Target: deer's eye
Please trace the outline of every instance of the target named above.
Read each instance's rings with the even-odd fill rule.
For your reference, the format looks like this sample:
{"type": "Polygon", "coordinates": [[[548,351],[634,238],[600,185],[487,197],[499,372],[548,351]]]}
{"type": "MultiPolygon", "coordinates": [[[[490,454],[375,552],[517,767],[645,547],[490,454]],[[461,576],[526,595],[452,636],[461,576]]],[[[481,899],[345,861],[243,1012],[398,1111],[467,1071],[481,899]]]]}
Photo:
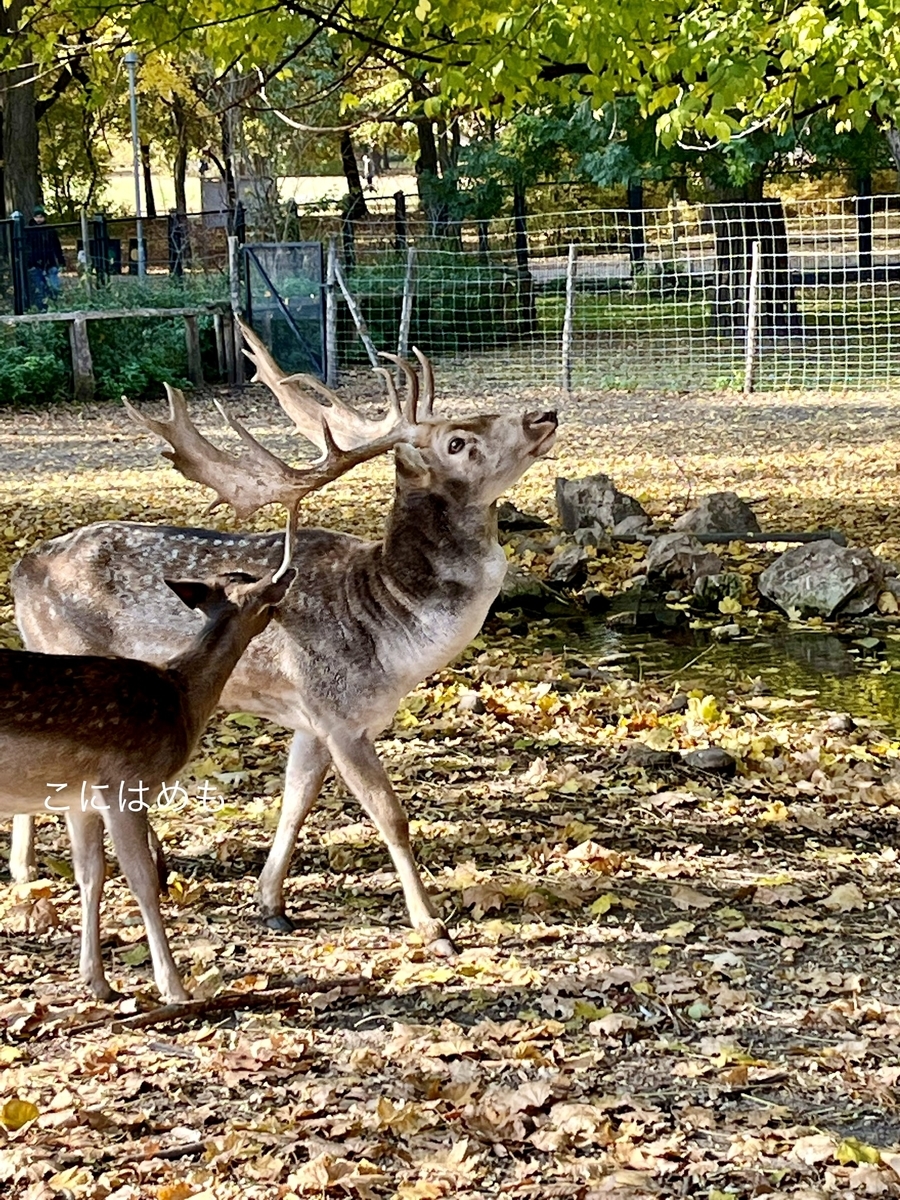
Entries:
{"type": "Polygon", "coordinates": [[[458,436],[451,439],[448,445],[448,452],[451,454],[458,454],[465,448],[465,440],[458,436]]]}

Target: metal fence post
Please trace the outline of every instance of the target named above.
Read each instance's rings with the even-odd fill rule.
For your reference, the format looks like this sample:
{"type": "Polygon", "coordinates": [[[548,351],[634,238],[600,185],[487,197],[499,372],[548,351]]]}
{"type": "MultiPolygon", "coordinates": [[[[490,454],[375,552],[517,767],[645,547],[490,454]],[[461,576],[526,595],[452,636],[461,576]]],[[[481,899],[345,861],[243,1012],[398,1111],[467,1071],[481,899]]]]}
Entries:
{"type": "Polygon", "coordinates": [[[566,278],[565,306],[562,335],[562,385],[565,396],[570,399],[572,388],[572,360],[574,324],[575,288],[577,269],[577,246],[573,243],[569,245],[566,278]]]}
{"type": "Polygon", "coordinates": [[[744,382],[743,393],[748,396],[753,390],[758,336],[758,306],[760,255],[760,245],[758,240],[753,240],[751,250],[751,266],[748,284],[746,340],[744,382]]]}

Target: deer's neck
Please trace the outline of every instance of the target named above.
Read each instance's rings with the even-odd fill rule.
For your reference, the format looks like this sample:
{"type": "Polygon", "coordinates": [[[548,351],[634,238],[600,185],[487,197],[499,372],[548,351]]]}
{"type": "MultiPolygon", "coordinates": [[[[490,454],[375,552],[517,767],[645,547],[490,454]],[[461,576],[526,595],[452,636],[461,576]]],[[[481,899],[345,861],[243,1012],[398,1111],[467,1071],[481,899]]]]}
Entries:
{"type": "Polygon", "coordinates": [[[437,592],[452,590],[464,598],[464,593],[479,594],[494,586],[498,555],[496,505],[477,505],[436,492],[397,493],[383,544],[382,570],[407,596],[424,601],[437,592]]]}
{"type": "Polygon", "coordinates": [[[251,640],[251,630],[242,622],[236,620],[234,610],[229,610],[210,619],[190,649],[168,663],[166,669],[178,677],[185,703],[185,719],[192,744],[200,734],[215,710],[222,692],[236,664],[251,640]]]}

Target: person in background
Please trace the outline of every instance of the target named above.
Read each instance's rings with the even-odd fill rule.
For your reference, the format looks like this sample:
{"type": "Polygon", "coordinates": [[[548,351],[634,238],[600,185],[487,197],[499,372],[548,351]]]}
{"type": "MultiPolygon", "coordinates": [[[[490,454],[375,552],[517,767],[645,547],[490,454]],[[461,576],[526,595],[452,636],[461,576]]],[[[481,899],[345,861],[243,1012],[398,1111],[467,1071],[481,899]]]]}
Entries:
{"type": "Polygon", "coordinates": [[[49,299],[58,297],[61,289],[59,271],[66,265],[59,237],[55,229],[46,223],[46,213],[43,206],[35,205],[33,216],[25,230],[26,240],[27,261],[33,304],[40,311],[46,311],[49,299]]]}

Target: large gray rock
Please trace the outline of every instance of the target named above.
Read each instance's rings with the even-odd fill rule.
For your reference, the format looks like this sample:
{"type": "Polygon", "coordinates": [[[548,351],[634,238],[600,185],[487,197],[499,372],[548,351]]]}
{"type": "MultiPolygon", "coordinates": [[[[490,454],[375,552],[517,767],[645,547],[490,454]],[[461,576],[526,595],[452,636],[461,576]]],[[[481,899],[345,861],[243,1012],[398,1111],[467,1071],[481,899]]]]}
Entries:
{"type": "Polygon", "coordinates": [[[802,614],[829,617],[838,612],[849,615],[857,615],[867,611],[875,605],[884,581],[884,567],[880,560],[868,550],[842,547],[829,540],[822,540],[795,547],[785,552],[760,575],[758,585],[760,593],[786,612],[790,609],[799,610],[802,614]]]}
{"type": "Polygon", "coordinates": [[[646,559],[641,565],[650,582],[661,581],[671,586],[693,588],[702,576],[719,574],[722,570],[722,560],[713,552],[706,549],[690,535],[679,533],[668,533],[655,538],[648,548],[646,559]]]}
{"type": "Polygon", "coordinates": [[[589,556],[583,547],[576,544],[567,547],[553,557],[548,568],[548,578],[555,583],[566,588],[579,588],[587,579],[589,556]]]}
{"type": "Polygon", "coordinates": [[[628,517],[635,515],[647,515],[637,500],[618,490],[608,475],[598,474],[576,480],[556,478],[556,500],[562,526],[568,533],[584,527],[598,526],[605,530],[610,530],[628,517]]]}
{"type": "Polygon", "coordinates": [[[752,509],[734,493],[726,491],[710,494],[704,497],[697,506],[681,516],[672,525],[674,531],[696,533],[757,533],[761,531],[759,523],[752,509]]]}

